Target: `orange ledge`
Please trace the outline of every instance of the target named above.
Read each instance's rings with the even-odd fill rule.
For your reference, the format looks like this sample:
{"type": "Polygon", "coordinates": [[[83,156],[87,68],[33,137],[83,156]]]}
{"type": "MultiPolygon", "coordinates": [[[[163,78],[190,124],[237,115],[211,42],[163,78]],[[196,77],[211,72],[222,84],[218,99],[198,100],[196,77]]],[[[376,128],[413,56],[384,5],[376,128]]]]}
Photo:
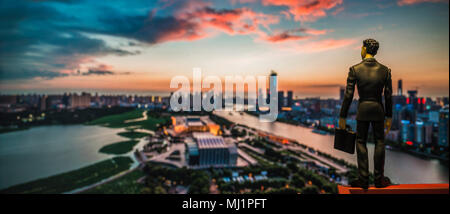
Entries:
{"type": "Polygon", "coordinates": [[[369,189],[365,190],[364,189],[338,185],[339,194],[449,194],[449,184],[402,184],[398,185],[392,185],[388,187],[384,188],[376,188],[373,186],[369,187],[369,189]]]}

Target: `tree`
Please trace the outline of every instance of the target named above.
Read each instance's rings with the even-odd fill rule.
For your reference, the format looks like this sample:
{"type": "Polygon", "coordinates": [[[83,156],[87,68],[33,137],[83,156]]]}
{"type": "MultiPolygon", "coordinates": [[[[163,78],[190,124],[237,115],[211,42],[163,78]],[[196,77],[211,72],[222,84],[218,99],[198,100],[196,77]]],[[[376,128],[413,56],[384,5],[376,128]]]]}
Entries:
{"type": "Polygon", "coordinates": [[[296,163],[295,163],[291,161],[289,162],[288,162],[286,166],[293,172],[297,172],[299,169],[299,168],[296,163]]]}
{"type": "Polygon", "coordinates": [[[201,171],[197,171],[199,172],[193,173],[193,178],[192,182],[189,187],[189,193],[194,194],[208,194],[209,192],[209,177],[206,172],[201,171]]]}
{"type": "Polygon", "coordinates": [[[296,174],[294,174],[291,180],[291,185],[292,185],[299,188],[303,188],[305,185],[305,181],[300,175],[296,174]]]}
{"type": "Polygon", "coordinates": [[[159,186],[156,186],[153,192],[155,194],[166,194],[167,192],[166,191],[162,186],[158,185],[159,186]]]}
{"type": "Polygon", "coordinates": [[[334,184],[328,183],[330,184],[327,184],[323,186],[323,190],[328,193],[336,194],[337,192],[337,186],[334,184]]]}
{"type": "Polygon", "coordinates": [[[297,193],[302,192],[298,189],[294,188],[286,188],[282,187],[282,188],[273,189],[266,192],[268,194],[299,194],[297,193]]]}
{"type": "Polygon", "coordinates": [[[302,188],[301,193],[304,194],[319,194],[319,190],[316,186],[312,185],[313,186],[310,186],[302,188]]]}

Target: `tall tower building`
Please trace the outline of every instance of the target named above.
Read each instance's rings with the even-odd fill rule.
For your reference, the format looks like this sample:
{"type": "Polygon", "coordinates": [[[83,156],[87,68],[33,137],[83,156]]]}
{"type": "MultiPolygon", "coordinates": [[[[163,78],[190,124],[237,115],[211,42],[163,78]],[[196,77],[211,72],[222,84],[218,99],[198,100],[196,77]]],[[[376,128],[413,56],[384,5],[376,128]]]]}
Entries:
{"type": "Polygon", "coordinates": [[[290,107],[293,105],[293,91],[288,91],[287,94],[287,106],[290,107]]]}
{"type": "Polygon", "coordinates": [[[267,103],[271,103],[270,102],[271,95],[275,97],[276,98],[278,98],[278,95],[276,94],[271,94],[270,91],[270,87],[274,87],[276,90],[277,91],[278,91],[277,80],[277,73],[273,70],[272,69],[269,77],[269,88],[267,90],[267,103]]]}
{"type": "Polygon", "coordinates": [[[398,82],[398,90],[397,95],[400,96],[401,96],[403,92],[402,79],[399,79],[398,82]]]}
{"type": "Polygon", "coordinates": [[[281,111],[282,107],[286,106],[284,104],[285,97],[284,96],[284,91],[278,91],[278,110],[281,111]]]}
{"type": "Polygon", "coordinates": [[[448,127],[449,121],[449,110],[448,106],[447,106],[440,110],[439,115],[439,121],[438,140],[438,145],[444,147],[448,147],[448,137],[449,139],[448,131],[449,125],[448,127]]]}
{"type": "Polygon", "coordinates": [[[407,92],[409,96],[408,96],[407,100],[407,104],[412,104],[414,111],[418,110],[418,107],[419,105],[417,96],[418,92],[417,90],[408,90],[407,92]]]}

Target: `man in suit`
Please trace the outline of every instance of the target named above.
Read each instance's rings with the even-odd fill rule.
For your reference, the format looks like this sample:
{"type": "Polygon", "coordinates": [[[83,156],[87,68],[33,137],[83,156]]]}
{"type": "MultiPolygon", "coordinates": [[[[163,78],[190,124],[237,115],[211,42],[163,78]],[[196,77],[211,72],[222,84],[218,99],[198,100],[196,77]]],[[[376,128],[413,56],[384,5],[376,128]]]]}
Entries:
{"type": "Polygon", "coordinates": [[[339,119],[339,128],[345,129],[348,110],[352,102],[355,88],[357,86],[359,97],[356,120],[357,120],[357,140],[356,144],[359,178],[351,183],[351,187],[360,187],[367,189],[369,185],[369,178],[368,155],[366,144],[369,127],[371,124],[375,142],[374,164],[375,186],[379,188],[385,187],[391,184],[390,179],[384,176],[385,149],[384,138],[384,128],[389,132],[392,120],[392,89],[391,70],[377,61],[374,57],[377,53],[380,44],[375,39],[365,39],[362,45],[361,54],[363,61],[351,67],[348,74],[347,83],[339,119]],[[384,91],[384,107],[381,99],[384,91]]]}

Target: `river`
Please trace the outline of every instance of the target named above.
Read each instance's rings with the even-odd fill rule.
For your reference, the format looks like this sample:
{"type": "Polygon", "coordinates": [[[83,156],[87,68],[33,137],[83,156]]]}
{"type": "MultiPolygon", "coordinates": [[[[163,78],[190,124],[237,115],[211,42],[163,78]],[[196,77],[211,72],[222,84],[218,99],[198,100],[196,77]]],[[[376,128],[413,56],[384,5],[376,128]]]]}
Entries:
{"type": "MultiPolygon", "coordinates": [[[[258,117],[253,116],[246,114],[241,114],[234,112],[230,115],[228,111],[216,111],[214,113],[233,122],[281,136],[296,140],[301,143],[322,152],[327,153],[337,158],[343,159],[348,162],[356,165],[356,153],[352,155],[333,149],[334,135],[324,135],[313,133],[312,129],[300,126],[297,126],[279,122],[268,123],[259,121],[258,117]]],[[[448,183],[449,179],[449,169],[437,160],[431,159],[424,159],[404,152],[392,150],[386,150],[385,169],[385,175],[391,178],[392,182],[405,184],[422,183],[448,183]]],[[[368,144],[369,156],[370,161],[369,164],[370,170],[373,171],[373,160],[374,144],[368,144]]]]}
{"type": "Polygon", "coordinates": [[[105,145],[121,141],[128,140],[116,134],[125,130],[123,129],[115,129],[98,126],[74,125],[53,125],[36,127],[26,130],[12,132],[0,134],[0,189],[38,179],[73,170],[113,157],[113,155],[109,155],[98,152],[101,147],[105,145]]]}

